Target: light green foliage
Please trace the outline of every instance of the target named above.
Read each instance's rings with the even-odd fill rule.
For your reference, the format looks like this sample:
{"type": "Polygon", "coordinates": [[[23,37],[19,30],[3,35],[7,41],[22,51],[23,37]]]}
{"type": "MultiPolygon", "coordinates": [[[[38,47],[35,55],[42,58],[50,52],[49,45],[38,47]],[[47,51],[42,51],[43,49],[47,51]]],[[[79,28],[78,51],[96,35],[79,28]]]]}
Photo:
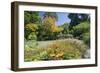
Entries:
{"type": "Polygon", "coordinates": [[[36,24],[30,23],[32,24],[27,24],[25,27],[25,38],[28,40],[36,40],[37,38],[37,36],[38,24],[36,24]]]}
{"type": "Polygon", "coordinates": [[[82,39],[89,47],[90,45],[90,34],[91,33],[87,32],[83,34],[82,35],[82,39]]]}
{"type": "Polygon", "coordinates": [[[64,29],[56,36],[60,39],[71,38],[73,38],[73,35],[71,33],[70,35],[69,24],[67,23],[62,24],[64,25],[58,26],[64,29]]]}
{"type": "Polygon", "coordinates": [[[90,35],[90,23],[88,22],[83,22],[78,25],[74,27],[73,28],[72,33],[74,36],[75,37],[82,40],[88,45],[89,45],[90,35]]]}
{"type": "Polygon", "coordinates": [[[30,34],[28,37],[29,40],[37,40],[37,37],[35,33],[33,32],[31,33],[30,34]]]}
{"type": "Polygon", "coordinates": [[[83,22],[78,25],[74,27],[73,28],[74,32],[75,30],[77,34],[79,30],[80,33],[84,32],[88,32],[87,31],[89,32],[90,28],[89,22],[83,22]]]}
{"type": "Polygon", "coordinates": [[[63,34],[69,34],[69,24],[68,23],[64,23],[64,24],[59,27],[62,27],[63,28],[63,32],[62,30],[63,34]]]}
{"type": "Polygon", "coordinates": [[[34,50],[27,45],[25,45],[24,48],[25,48],[24,53],[25,54],[24,57],[25,61],[32,61],[32,57],[33,53],[32,51],[34,50]]]}

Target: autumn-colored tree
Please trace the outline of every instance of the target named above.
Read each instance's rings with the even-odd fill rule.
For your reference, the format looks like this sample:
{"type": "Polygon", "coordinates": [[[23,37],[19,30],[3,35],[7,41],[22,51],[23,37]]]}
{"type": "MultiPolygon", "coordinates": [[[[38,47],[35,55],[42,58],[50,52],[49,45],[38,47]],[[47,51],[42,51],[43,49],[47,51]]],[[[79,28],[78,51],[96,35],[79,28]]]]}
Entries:
{"type": "Polygon", "coordinates": [[[52,32],[59,32],[63,29],[61,28],[59,28],[56,24],[57,19],[58,21],[58,17],[56,13],[54,12],[47,12],[44,14],[43,23],[43,24],[46,30],[52,32]]]}

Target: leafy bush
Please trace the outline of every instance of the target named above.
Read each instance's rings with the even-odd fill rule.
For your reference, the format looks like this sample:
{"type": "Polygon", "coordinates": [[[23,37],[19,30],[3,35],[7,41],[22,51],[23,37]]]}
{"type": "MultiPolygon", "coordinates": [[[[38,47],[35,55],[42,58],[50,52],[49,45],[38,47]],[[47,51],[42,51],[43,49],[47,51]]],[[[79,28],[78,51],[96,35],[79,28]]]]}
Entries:
{"type": "Polygon", "coordinates": [[[88,47],[90,44],[90,23],[88,22],[84,22],[80,23],[80,24],[73,27],[73,30],[69,31],[73,34],[74,38],[76,38],[84,41],[84,42],[88,47]]]}
{"type": "Polygon", "coordinates": [[[25,61],[33,61],[48,60],[64,60],[75,59],[79,59],[83,58],[84,55],[86,51],[87,47],[81,40],[73,39],[67,39],[63,40],[57,40],[50,43],[53,43],[48,45],[44,48],[41,47],[37,48],[28,50],[26,49],[30,47],[25,47],[25,61]]]}
{"type": "Polygon", "coordinates": [[[38,25],[36,24],[30,23],[32,24],[27,24],[25,27],[26,30],[29,30],[34,32],[38,29],[38,25]]]}
{"type": "Polygon", "coordinates": [[[81,36],[83,41],[89,46],[90,46],[90,33],[88,31],[87,33],[83,33],[82,36],[81,36]]]}
{"type": "Polygon", "coordinates": [[[89,22],[83,22],[78,25],[73,27],[73,33],[74,37],[81,37],[79,36],[87,32],[90,32],[90,27],[89,22]]]}
{"type": "Polygon", "coordinates": [[[37,36],[38,24],[34,24],[33,23],[29,24],[26,24],[25,29],[25,38],[28,40],[34,40],[32,39],[36,40],[37,38],[37,36]]]}
{"type": "Polygon", "coordinates": [[[30,33],[29,37],[28,35],[28,40],[37,40],[37,38],[36,33],[32,32],[33,33],[30,33]]]}
{"type": "Polygon", "coordinates": [[[24,56],[25,61],[32,61],[33,51],[34,50],[27,45],[25,45],[24,56]]]}

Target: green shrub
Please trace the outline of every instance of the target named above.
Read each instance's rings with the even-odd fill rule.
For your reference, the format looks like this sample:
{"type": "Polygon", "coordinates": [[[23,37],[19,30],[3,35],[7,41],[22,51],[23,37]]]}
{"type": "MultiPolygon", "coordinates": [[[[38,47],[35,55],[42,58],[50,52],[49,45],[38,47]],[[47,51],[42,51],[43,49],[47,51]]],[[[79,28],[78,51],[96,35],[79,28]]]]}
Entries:
{"type": "Polygon", "coordinates": [[[78,37],[81,38],[79,37],[85,33],[89,33],[90,31],[90,23],[88,22],[83,22],[73,27],[73,31],[72,29],[71,32],[74,36],[74,37],[78,37]]]}
{"type": "Polygon", "coordinates": [[[71,34],[61,34],[57,35],[57,38],[60,39],[71,38],[73,38],[73,35],[71,34]]]}
{"type": "Polygon", "coordinates": [[[81,36],[83,41],[89,46],[90,46],[90,33],[83,33],[85,34],[81,34],[83,35],[81,36]]]}
{"type": "Polygon", "coordinates": [[[37,40],[37,37],[35,33],[33,32],[29,34],[31,35],[28,36],[28,40],[37,40]]]}

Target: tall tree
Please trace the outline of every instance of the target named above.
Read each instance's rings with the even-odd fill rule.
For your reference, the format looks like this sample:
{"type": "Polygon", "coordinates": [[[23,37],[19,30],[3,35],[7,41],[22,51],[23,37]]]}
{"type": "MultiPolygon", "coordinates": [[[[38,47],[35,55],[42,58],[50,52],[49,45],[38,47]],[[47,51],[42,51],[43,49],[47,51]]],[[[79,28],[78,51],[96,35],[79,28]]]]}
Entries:
{"type": "Polygon", "coordinates": [[[52,40],[56,38],[56,34],[61,31],[61,27],[60,29],[56,24],[57,19],[58,21],[58,16],[56,12],[45,12],[43,16],[42,22],[42,26],[39,27],[42,29],[42,33],[40,29],[38,35],[39,36],[39,40],[52,40]],[[42,39],[40,38],[43,37],[42,39]]]}
{"type": "Polygon", "coordinates": [[[24,14],[24,22],[25,26],[27,24],[33,23],[38,24],[40,21],[39,12],[27,11],[25,11],[24,14]]]}
{"type": "Polygon", "coordinates": [[[74,28],[72,27],[75,26],[81,23],[81,22],[88,21],[89,23],[90,19],[89,14],[81,14],[75,13],[71,13],[67,16],[71,19],[70,25],[70,29],[74,28]]]}
{"type": "Polygon", "coordinates": [[[44,12],[43,22],[44,28],[45,26],[47,30],[53,32],[59,32],[60,30],[56,24],[57,19],[58,21],[58,16],[56,12],[46,12],[45,14],[44,12]]]}

